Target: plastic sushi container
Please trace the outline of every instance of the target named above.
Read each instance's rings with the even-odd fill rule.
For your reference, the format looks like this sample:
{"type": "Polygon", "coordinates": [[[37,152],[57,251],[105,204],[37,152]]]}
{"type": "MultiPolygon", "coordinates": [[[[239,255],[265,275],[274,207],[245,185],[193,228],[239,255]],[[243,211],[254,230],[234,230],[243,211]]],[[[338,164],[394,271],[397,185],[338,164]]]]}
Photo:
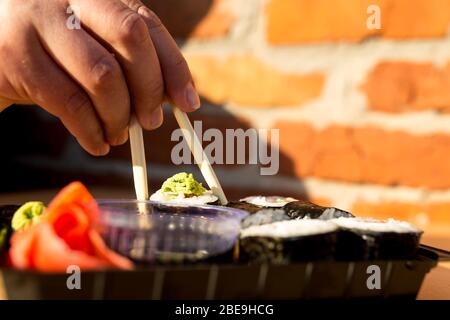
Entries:
{"type": "Polygon", "coordinates": [[[205,264],[158,266],[139,268],[134,271],[121,271],[83,272],[81,278],[81,290],[68,290],[66,284],[68,275],[63,273],[47,274],[7,269],[1,270],[8,299],[183,299],[310,299],[381,299],[387,298],[402,299],[414,299],[417,295],[426,274],[442,259],[450,260],[450,253],[422,246],[417,257],[411,260],[349,261],[345,262],[327,261],[319,261],[288,264],[265,264],[245,265],[223,264],[205,264]],[[369,289],[367,285],[367,268],[372,265],[378,265],[382,273],[381,290],[369,289]]]}
{"type": "Polygon", "coordinates": [[[239,235],[241,221],[247,213],[231,208],[208,206],[197,206],[116,200],[99,200],[102,213],[97,225],[108,246],[136,262],[136,269],[132,271],[108,270],[93,272],[81,272],[81,289],[68,290],[67,281],[70,274],[62,273],[42,273],[4,268],[0,270],[8,299],[180,299],[184,300],[199,299],[328,299],[415,298],[427,273],[441,260],[450,260],[450,253],[429,247],[421,246],[414,258],[337,261],[333,259],[314,259],[302,261],[259,261],[255,263],[233,263],[234,244],[239,235]],[[368,275],[367,270],[374,265],[378,266],[381,273],[381,289],[370,288],[367,284],[368,275]]]}

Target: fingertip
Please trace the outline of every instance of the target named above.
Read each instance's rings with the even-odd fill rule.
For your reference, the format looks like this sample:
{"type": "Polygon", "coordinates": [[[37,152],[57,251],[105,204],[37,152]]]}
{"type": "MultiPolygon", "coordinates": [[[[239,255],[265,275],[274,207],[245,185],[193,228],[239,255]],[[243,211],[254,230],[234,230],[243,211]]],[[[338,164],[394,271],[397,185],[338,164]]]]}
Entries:
{"type": "Polygon", "coordinates": [[[79,141],[78,140],[79,143],[85,151],[91,155],[96,157],[100,156],[104,156],[108,154],[110,151],[110,145],[109,145],[106,143],[99,145],[95,146],[89,145],[87,145],[79,141]]]}
{"type": "Polygon", "coordinates": [[[179,91],[178,93],[172,93],[171,97],[176,106],[182,110],[186,112],[191,112],[195,111],[199,109],[201,105],[200,97],[192,82],[188,82],[184,89],[179,91]]]}
{"type": "Polygon", "coordinates": [[[160,106],[153,111],[150,116],[151,128],[152,130],[155,129],[159,128],[162,125],[163,121],[163,111],[161,106],[160,106]]]}
{"type": "Polygon", "coordinates": [[[185,96],[185,101],[187,108],[191,110],[192,111],[194,111],[200,108],[200,98],[197,92],[192,83],[193,82],[189,82],[185,88],[184,92],[185,96]]]}
{"type": "Polygon", "coordinates": [[[163,121],[163,114],[162,107],[160,106],[155,109],[151,111],[143,112],[142,112],[138,115],[138,119],[142,127],[147,130],[152,130],[156,129],[162,125],[163,121]]]}
{"type": "Polygon", "coordinates": [[[111,146],[118,146],[122,145],[126,143],[128,139],[128,127],[122,131],[115,139],[113,139],[110,141],[109,142],[111,146]]]}
{"type": "Polygon", "coordinates": [[[103,156],[107,155],[110,151],[110,145],[106,144],[104,144],[96,148],[94,152],[94,156],[103,156]]]}

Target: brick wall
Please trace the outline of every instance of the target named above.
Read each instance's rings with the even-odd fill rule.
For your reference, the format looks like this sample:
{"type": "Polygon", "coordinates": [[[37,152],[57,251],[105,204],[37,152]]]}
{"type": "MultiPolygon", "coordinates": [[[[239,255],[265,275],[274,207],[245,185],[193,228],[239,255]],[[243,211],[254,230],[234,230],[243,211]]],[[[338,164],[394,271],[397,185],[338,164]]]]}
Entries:
{"type": "MultiPolygon", "coordinates": [[[[157,12],[181,45],[192,70],[204,107],[190,118],[204,120],[204,127],[227,128],[280,128],[280,151],[281,169],[278,176],[261,178],[255,166],[217,165],[217,172],[229,196],[235,198],[254,193],[290,195],[310,198],[317,202],[338,206],[361,215],[407,219],[423,227],[450,223],[450,24],[450,1],[446,0],[150,0],[146,3],[157,12]],[[377,5],[381,13],[381,29],[368,30],[367,19],[372,15],[366,11],[370,5],[377,5]]],[[[148,157],[150,161],[149,174],[155,186],[170,173],[185,169],[197,172],[194,167],[175,167],[169,163],[172,144],[168,137],[177,124],[166,109],[166,121],[162,128],[146,135],[148,157]]],[[[109,170],[129,174],[129,148],[125,146],[114,149],[108,158],[95,160],[94,167],[108,175],[109,170]]],[[[80,167],[85,162],[76,161],[80,167]]]]}
{"type": "MultiPolygon", "coordinates": [[[[360,215],[396,216],[425,226],[434,223],[450,222],[450,35],[450,0],[221,0],[211,1],[189,0],[189,10],[210,4],[211,8],[201,20],[198,28],[182,33],[179,28],[183,21],[164,14],[161,5],[154,7],[182,39],[184,52],[189,62],[199,91],[209,103],[202,112],[208,115],[212,124],[225,116],[247,126],[280,129],[281,171],[277,177],[259,177],[252,168],[219,167],[226,187],[239,187],[265,193],[305,194],[311,198],[349,209],[360,215]],[[366,23],[372,12],[367,12],[369,5],[378,5],[381,13],[381,29],[369,30],[366,23]],[[240,173],[251,177],[247,181],[232,179],[240,173]]],[[[178,1],[180,12],[185,10],[185,1],[178,1]]]]}

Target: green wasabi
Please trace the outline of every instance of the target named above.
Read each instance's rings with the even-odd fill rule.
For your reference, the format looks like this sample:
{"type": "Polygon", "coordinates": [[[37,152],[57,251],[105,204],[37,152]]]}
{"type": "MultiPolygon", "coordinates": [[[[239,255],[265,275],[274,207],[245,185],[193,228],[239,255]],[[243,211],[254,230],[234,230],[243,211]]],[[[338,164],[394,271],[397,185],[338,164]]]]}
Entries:
{"type": "Polygon", "coordinates": [[[197,182],[194,178],[193,174],[189,173],[182,172],[174,175],[165,181],[162,186],[161,189],[162,192],[170,193],[183,194],[186,196],[199,196],[203,194],[206,190],[201,183],[197,182]]]}
{"type": "Polygon", "coordinates": [[[42,202],[35,201],[31,202],[28,202],[22,205],[14,214],[11,222],[11,226],[14,231],[22,230],[31,225],[37,222],[42,214],[45,208],[44,204],[42,202]]]}
{"type": "Polygon", "coordinates": [[[9,228],[4,226],[0,226],[0,251],[7,249],[9,239],[9,235],[10,233],[9,228]]]}

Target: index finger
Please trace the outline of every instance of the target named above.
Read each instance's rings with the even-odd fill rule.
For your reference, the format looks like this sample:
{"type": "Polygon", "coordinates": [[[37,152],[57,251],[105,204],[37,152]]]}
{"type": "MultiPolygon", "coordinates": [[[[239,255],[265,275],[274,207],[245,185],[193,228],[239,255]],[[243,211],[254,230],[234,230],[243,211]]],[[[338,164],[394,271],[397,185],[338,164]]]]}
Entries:
{"type": "Polygon", "coordinates": [[[114,52],[124,72],[130,94],[132,104],[137,117],[142,126],[147,129],[153,129],[160,125],[160,115],[158,111],[164,98],[164,86],[159,61],[148,30],[142,17],[118,0],[99,0],[93,1],[71,0],[72,4],[79,6],[80,18],[85,27],[93,34],[102,40],[104,45],[111,48],[114,52]]]}
{"type": "Polygon", "coordinates": [[[161,70],[163,74],[166,93],[180,109],[187,112],[194,111],[200,107],[200,100],[197,92],[187,63],[175,41],[156,14],[147,7],[139,0],[120,0],[142,16],[147,25],[161,65],[161,70]]]}

